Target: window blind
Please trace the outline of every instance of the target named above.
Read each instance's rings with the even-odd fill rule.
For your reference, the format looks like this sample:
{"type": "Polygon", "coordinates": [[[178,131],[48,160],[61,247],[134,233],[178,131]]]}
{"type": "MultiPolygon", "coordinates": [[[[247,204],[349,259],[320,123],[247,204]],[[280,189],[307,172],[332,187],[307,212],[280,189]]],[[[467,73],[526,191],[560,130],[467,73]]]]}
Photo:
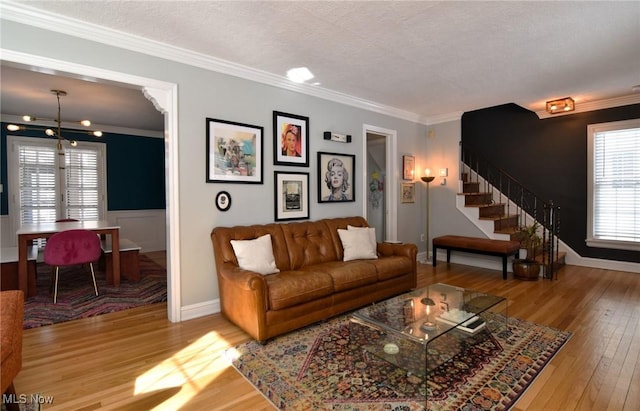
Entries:
{"type": "Polygon", "coordinates": [[[593,238],[599,240],[611,240],[636,242],[640,243],[640,127],[615,130],[601,131],[594,134],[594,143],[593,205],[594,209],[593,218],[593,238]]]}
{"type": "Polygon", "coordinates": [[[19,201],[20,223],[54,222],[56,218],[56,160],[57,154],[54,147],[19,145],[18,150],[19,172],[19,201]]]}
{"type": "Polygon", "coordinates": [[[85,149],[76,149],[72,148],[65,151],[65,188],[66,218],[72,218],[80,220],[99,220],[99,185],[98,154],[95,150],[85,149]]]}
{"type": "Polygon", "coordinates": [[[52,222],[60,218],[72,218],[80,220],[98,220],[104,218],[105,186],[105,143],[81,142],[75,147],[65,147],[62,155],[58,153],[56,141],[46,139],[11,136],[11,167],[18,170],[14,186],[10,190],[19,194],[15,198],[15,209],[20,211],[16,216],[16,224],[52,222]]]}

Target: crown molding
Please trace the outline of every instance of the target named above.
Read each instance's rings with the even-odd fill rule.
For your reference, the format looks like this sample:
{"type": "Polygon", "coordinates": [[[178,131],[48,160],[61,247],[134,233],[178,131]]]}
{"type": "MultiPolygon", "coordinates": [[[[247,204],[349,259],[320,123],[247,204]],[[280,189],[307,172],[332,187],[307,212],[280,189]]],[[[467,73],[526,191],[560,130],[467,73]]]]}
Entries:
{"type": "Polygon", "coordinates": [[[463,112],[454,112],[452,113],[448,113],[432,116],[426,117],[426,122],[423,124],[430,125],[434,125],[447,122],[456,121],[460,121],[463,114],[463,112]]]}
{"type": "Polygon", "coordinates": [[[275,75],[267,72],[170,45],[120,31],[107,28],[77,19],[48,12],[10,1],[3,1],[0,5],[0,14],[3,19],[60,33],[125,49],[172,61],[265,84],[374,112],[418,123],[427,125],[427,118],[421,115],[317,86],[294,83],[282,76],[275,75]]]}
{"type": "Polygon", "coordinates": [[[579,113],[616,107],[635,104],[640,104],[640,93],[612,98],[588,102],[575,102],[575,110],[567,113],[563,113],[551,114],[544,110],[537,111],[535,112],[540,119],[571,115],[579,113]]]}

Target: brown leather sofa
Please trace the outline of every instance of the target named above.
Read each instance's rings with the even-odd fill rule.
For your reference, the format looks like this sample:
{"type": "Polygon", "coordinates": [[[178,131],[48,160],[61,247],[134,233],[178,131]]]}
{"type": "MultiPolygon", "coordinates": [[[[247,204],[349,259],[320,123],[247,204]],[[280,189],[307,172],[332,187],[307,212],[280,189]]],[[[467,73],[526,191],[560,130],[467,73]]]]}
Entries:
{"type": "Polygon", "coordinates": [[[304,222],[214,228],[211,233],[220,295],[221,310],[224,315],[258,341],[264,342],[270,338],[395,295],[417,287],[416,261],[417,247],[413,244],[399,244],[377,243],[378,259],[343,261],[343,248],[337,229],[346,229],[348,225],[359,227],[368,227],[366,220],[361,217],[346,217],[304,222]],[[274,258],[280,273],[264,275],[240,268],[230,241],[254,239],[267,234],[271,235],[274,258]]]}

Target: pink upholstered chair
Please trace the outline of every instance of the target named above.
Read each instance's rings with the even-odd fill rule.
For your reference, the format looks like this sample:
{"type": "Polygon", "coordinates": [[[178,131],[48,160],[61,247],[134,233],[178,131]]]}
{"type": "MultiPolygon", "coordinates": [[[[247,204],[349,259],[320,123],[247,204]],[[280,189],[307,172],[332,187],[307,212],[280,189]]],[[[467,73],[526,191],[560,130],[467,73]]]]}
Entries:
{"type": "Polygon", "coordinates": [[[100,258],[101,252],[100,240],[94,232],[88,230],[76,229],[59,232],[48,238],[45,246],[44,255],[44,263],[55,267],[54,303],[57,303],[57,292],[59,276],[59,267],[83,264],[89,263],[96,297],[98,293],[94,270],[92,263],[96,261],[100,258]]]}

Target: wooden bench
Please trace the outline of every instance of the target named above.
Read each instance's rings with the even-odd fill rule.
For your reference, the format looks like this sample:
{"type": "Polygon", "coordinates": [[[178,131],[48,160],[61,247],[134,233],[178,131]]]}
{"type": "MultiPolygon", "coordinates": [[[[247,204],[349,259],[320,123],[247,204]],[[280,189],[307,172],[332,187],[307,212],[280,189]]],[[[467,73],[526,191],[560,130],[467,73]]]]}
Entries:
{"type": "MultiPolygon", "coordinates": [[[[129,239],[123,238],[119,238],[120,266],[121,276],[129,281],[134,282],[139,281],[140,277],[139,260],[139,253],[142,248],[129,239]]],[[[106,239],[102,240],[102,247],[104,259],[105,274],[106,276],[107,284],[111,284],[113,279],[112,254],[112,245],[110,235],[106,239]]]]}
{"type": "MultiPolygon", "coordinates": [[[[18,247],[4,247],[0,249],[0,290],[19,290],[18,269],[18,247]]],[[[29,295],[36,295],[36,262],[38,254],[38,250],[37,246],[30,246],[27,250],[27,276],[29,295]]]]}
{"type": "Polygon", "coordinates": [[[507,258],[511,256],[519,257],[520,241],[499,240],[462,236],[448,235],[446,236],[437,237],[432,240],[433,258],[433,266],[436,266],[436,255],[437,249],[446,249],[447,253],[447,263],[450,263],[450,257],[451,251],[458,251],[502,257],[503,275],[503,279],[507,279],[507,258]]]}

